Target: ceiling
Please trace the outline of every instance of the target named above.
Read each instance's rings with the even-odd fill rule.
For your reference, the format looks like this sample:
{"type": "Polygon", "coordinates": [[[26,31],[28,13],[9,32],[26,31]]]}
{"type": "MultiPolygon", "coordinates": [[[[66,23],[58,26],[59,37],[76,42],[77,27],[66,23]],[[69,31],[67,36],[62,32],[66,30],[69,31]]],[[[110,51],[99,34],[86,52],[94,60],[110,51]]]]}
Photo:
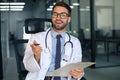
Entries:
{"type": "MultiPolygon", "coordinates": [[[[30,1],[28,0],[0,0],[0,2],[23,2],[30,1]]],[[[31,1],[35,2],[36,0],[29,0],[31,1]]]]}

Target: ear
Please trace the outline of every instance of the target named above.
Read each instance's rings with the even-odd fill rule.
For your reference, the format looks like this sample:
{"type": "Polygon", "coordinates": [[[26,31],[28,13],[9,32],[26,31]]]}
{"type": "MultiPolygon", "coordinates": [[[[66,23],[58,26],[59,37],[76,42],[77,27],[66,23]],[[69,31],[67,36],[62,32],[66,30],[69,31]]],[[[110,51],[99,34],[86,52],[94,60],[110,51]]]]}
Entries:
{"type": "Polygon", "coordinates": [[[71,17],[68,18],[68,24],[71,20],[71,17]]]}

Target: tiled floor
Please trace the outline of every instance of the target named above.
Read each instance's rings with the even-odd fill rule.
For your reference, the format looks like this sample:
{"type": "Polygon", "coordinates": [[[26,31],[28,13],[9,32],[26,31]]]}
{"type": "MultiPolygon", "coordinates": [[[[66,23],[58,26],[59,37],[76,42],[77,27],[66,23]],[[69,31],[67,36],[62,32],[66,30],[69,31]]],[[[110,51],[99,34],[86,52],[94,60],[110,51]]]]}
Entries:
{"type": "MultiPolygon", "coordinates": [[[[87,68],[83,71],[85,71],[85,78],[88,80],[120,80],[120,66],[116,67],[112,67],[97,68],[93,69],[91,68],[87,68]]],[[[18,80],[18,76],[16,66],[16,62],[14,54],[14,50],[10,49],[13,50],[11,52],[11,56],[8,60],[8,62],[5,74],[4,80],[18,80]]],[[[112,62],[108,62],[104,60],[102,59],[104,58],[99,59],[99,57],[97,61],[99,62],[96,64],[98,67],[100,67],[101,63],[102,64],[106,65],[108,63],[109,64],[112,62]]],[[[117,58],[113,57],[116,59],[118,59],[119,62],[120,60],[119,58],[117,58]]]]}

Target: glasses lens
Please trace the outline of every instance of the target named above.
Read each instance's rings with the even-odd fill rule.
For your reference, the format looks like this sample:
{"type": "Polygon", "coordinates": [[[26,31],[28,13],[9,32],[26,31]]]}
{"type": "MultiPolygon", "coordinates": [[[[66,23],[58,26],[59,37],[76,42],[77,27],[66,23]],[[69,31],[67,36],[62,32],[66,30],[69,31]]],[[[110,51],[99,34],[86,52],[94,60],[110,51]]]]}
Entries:
{"type": "Polygon", "coordinates": [[[61,18],[66,18],[67,16],[67,14],[66,13],[62,13],[60,14],[61,18]]]}
{"type": "Polygon", "coordinates": [[[54,12],[53,11],[52,17],[56,18],[58,15],[58,13],[54,12]]]}
{"type": "Polygon", "coordinates": [[[65,13],[61,13],[53,12],[52,17],[57,18],[59,15],[61,19],[62,17],[62,19],[68,17],[68,14],[64,12],[65,13]]]}

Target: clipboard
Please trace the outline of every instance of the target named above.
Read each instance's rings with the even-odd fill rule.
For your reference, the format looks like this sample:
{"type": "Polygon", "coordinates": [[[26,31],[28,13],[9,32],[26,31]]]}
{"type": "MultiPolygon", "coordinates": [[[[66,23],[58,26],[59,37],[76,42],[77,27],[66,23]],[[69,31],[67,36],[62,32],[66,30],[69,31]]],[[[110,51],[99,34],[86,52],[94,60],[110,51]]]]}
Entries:
{"type": "Polygon", "coordinates": [[[65,77],[69,76],[69,71],[73,69],[81,68],[82,69],[87,68],[87,67],[92,65],[96,63],[92,62],[78,62],[76,63],[71,63],[62,67],[57,69],[52,72],[47,73],[46,76],[58,76],[65,77]]]}

